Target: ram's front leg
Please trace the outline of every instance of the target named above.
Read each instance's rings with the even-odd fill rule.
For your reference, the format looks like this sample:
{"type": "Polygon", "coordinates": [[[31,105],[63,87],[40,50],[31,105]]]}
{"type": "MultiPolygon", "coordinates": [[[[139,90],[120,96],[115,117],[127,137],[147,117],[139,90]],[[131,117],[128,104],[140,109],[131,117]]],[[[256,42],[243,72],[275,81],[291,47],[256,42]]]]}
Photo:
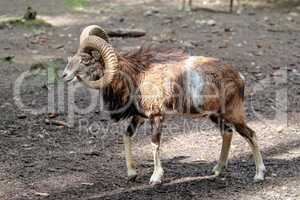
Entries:
{"type": "Polygon", "coordinates": [[[127,169],[128,179],[132,181],[133,181],[136,179],[137,175],[136,166],[135,167],[135,162],[132,157],[132,150],[131,139],[135,132],[138,126],[140,126],[144,121],[144,119],[140,117],[136,116],[135,115],[132,119],[132,120],[128,127],[126,132],[123,136],[123,140],[125,148],[125,154],[127,169]]]}
{"type": "Polygon", "coordinates": [[[187,11],[192,11],[192,0],[188,0],[188,4],[186,10],[187,11]]]}
{"type": "Polygon", "coordinates": [[[161,137],[162,125],[163,117],[159,116],[155,116],[150,119],[151,120],[152,138],[152,147],[154,163],[154,171],[152,175],[150,180],[150,184],[153,185],[160,184],[163,176],[163,169],[161,165],[160,156],[160,143],[161,137]]]}
{"type": "Polygon", "coordinates": [[[179,10],[186,11],[191,11],[192,9],[192,0],[181,0],[181,3],[179,7],[179,10]],[[187,1],[189,2],[186,2],[187,1]]]}
{"type": "Polygon", "coordinates": [[[186,0],[181,0],[180,4],[178,8],[179,10],[184,11],[185,9],[186,0]]]}

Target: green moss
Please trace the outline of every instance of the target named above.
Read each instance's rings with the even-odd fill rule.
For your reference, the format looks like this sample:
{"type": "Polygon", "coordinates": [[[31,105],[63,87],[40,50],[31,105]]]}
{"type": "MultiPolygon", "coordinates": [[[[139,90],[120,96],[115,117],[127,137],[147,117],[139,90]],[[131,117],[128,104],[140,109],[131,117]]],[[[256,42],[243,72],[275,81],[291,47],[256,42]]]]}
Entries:
{"type": "Polygon", "coordinates": [[[51,24],[48,23],[42,19],[29,20],[25,20],[21,18],[14,17],[0,16],[0,27],[18,26],[22,27],[31,28],[50,27],[51,27],[51,24]]]}
{"type": "Polygon", "coordinates": [[[4,16],[0,16],[0,23],[7,23],[7,22],[19,20],[19,18],[17,17],[10,17],[3,15],[4,16]]]}
{"type": "Polygon", "coordinates": [[[271,1],[276,7],[281,8],[291,8],[295,7],[300,6],[300,1],[298,0],[273,0],[271,1]]]}
{"type": "Polygon", "coordinates": [[[36,19],[34,20],[21,20],[24,26],[29,27],[51,27],[51,24],[47,23],[45,20],[41,19],[36,19]]]}
{"type": "Polygon", "coordinates": [[[66,7],[74,9],[79,8],[85,7],[87,5],[88,1],[89,0],[64,0],[64,3],[66,7]]]}
{"type": "Polygon", "coordinates": [[[2,58],[0,58],[0,63],[13,63],[14,61],[14,56],[6,56],[2,58]]]}

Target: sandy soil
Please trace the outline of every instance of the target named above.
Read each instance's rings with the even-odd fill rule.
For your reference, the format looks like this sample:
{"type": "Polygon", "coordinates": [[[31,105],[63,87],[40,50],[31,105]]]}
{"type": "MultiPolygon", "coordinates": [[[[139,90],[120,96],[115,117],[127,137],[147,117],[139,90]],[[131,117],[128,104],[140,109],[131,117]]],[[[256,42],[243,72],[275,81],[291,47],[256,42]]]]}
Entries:
{"type": "MultiPolygon", "coordinates": [[[[300,11],[295,7],[270,8],[247,5],[239,15],[222,12],[211,12],[200,9],[193,12],[179,12],[175,2],[154,0],[134,1],[112,0],[114,1],[92,0],[82,9],[67,8],[61,0],[46,1],[36,0],[20,1],[16,0],[0,1],[0,16],[22,16],[27,5],[31,5],[38,11],[39,17],[51,23],[54,27],[1,27],[0,33],[0,200],[31,199],[175,199],[272,199],[293,200],[300,199],[300,102],[300,11]],[[255,172],[255,168],[248,145],[237,133],[234,137],[228,168],[219,178],[211,177],[211,170],[216,163],[221,143],[221,138],[218,132],[209,121],[201,119],[177,118],[167,119],[164,130],[162,159],[165,172],[164,184],[154,188],[147,184],[153,170],[148,122],[141,128],[135,138],[134,153],[140,173],[136,182],[127,182],[125,163],[123,155],[122,134],[126,128],[127,122],[116,123],[109,120],[99,105],[86,115],[75,112],[71,115],[67,105],[74,104],[80,107],[86,107],[93,98],[98,98],[97,92],[91,97],[87,91],[82,89],[75,93],[73,102],[67,87],[60,82],[50,86],[46,74],[39,74],[26,79],[22,83],[19,98],[14,93],[17,80],[37,62],[50,62],[54,59],[59,70],[63,69],[68,56],[72,55],[76,50],[81,29],[88,24],[99,24],[106,29],[137,28],[146,30],[147,36],[139,38],[112,38],[112,45],[121,50],[127,50],[142,45],[151,45],[172,46],[189,50],[191,54],[217,57],[234,66],[243,73],[247,81],[246,100],[249,125],[256,130],[268,172],[264,183],[254,183],[252,179],[255,172]],[[59,114],[56,119],[69,122],[73,119],[74,127],[69,128],[46,124],[47,112],[42,114],[34,114],[21,109],[16,102],[20,99],[30,110],[48,106],[54,90],[54,111],[59,114]],[[13,62],[7,62],[3,58],[14,55],[13,62]],[[207,24],[209,20],[214,20],[215,25],[207,24]]],[[[220,3],[204,5],[216,10],[228,10],[227,0],[220,3]]],[[[204,6],[200,1],[196,1],[196,7],[204,6]]]]}

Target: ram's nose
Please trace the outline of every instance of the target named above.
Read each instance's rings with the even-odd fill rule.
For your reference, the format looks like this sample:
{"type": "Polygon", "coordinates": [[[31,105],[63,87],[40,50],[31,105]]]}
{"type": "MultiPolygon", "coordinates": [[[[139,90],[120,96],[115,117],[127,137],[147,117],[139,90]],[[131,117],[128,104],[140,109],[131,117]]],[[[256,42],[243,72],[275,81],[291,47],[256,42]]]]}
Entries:
{"type": "Polygon", "coordinates": [[[67,78],[67,76],[68,74],[65,72],[63,72],[61,76],[61,80],[62,78],[65,82],[67,78]]]}
{"type": "Polygon", "coordinates": [[[61,76],[62,80],[66,82],[67,82],[71,81],[74,77],[73,78],[72,74],[67,71],[64,71],[61,76]]]}

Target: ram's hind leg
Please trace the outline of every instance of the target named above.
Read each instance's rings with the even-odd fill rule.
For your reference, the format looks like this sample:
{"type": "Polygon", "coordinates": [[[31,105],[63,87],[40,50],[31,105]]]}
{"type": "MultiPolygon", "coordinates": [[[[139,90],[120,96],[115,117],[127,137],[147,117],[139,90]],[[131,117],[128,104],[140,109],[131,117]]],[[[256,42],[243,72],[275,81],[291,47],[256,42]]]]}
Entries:
{"type": "Polygon", "coordinates": [[[266,169],[264,165],[260,150],[257,141],[256,134],[252,129],[248,127],[245,121],[245,115],[243,103],[236,103],[233,109],[229,109],[233,111],[234,112],[229,112],[224,115],[226,121],[232,123],[235,128],[236,131],[244,138],[245,138],[248,143],[249,144],[252,151],[256,166],[256,174],[254,178],[255,181],[260,181],[264,180],[264,176],[266,169]]]}
{"type": "Polygon", "coordinates": [[[256,169],[256,174],[254,178],[254,182],[255,180],[256,182],[264,180],[264,176],[266,169],[264,164],[263,161],[260,150],[259,149],[255,132],[244,123],[242,124],[234,124],[235,126],[236,131],[243,137],[244,137],[249,144],[253,153],[254,161],[255,159],[256,169]]]}
{"type": "Polygon", "coordinates": [[[180,0],[180,4],[178,8],[179,10],[184,11],[185,9],[186,0],[180,0]]]}
{"type": "Polygon", "coordinates": [[[140,117],[136,116],[134,116],[131,122],[128,127],[126,132],[123,136],[123,140],[125,149],[125,156],[126,160],[127,172],[129,180],[135,180],[137,176],[136,168],[135,166],[135,162],[132,157],[132,153],[131,138],[134,134],[138,126],[142,124],[144,120],[140,117]]]}
{"type": "Polygon", "coordinates": [[[192,11],[192,0],[188,0],[188,4],[186,10],[187,11],[192,11]]]}
{"type": "Polygon", "coordinates": [[[230,0],[230,7],[229,12],[232,13],[233,11],[233,6],[234,0],[230,0]]]}
{"type": "Polygon", "coordinates": [[[192,9],[192,0],[181,0],[181,2],[179,3],[181,3],[179,7],[179,10],[186,11],[191,11],[192,9]]]}
{"type": "Polygon", "coordinates": [[[222,147],[219,160],[217,164],[213,169],[213,173],[217,176],[219,176],[223,170],[223,169],[227,167],[228,157],[230,149],[233,132],[231,127],[225,123],[223,119],[216,115],[211,115],[210,118],[213,122],[219,126],[222,137],[222,147]]]}

